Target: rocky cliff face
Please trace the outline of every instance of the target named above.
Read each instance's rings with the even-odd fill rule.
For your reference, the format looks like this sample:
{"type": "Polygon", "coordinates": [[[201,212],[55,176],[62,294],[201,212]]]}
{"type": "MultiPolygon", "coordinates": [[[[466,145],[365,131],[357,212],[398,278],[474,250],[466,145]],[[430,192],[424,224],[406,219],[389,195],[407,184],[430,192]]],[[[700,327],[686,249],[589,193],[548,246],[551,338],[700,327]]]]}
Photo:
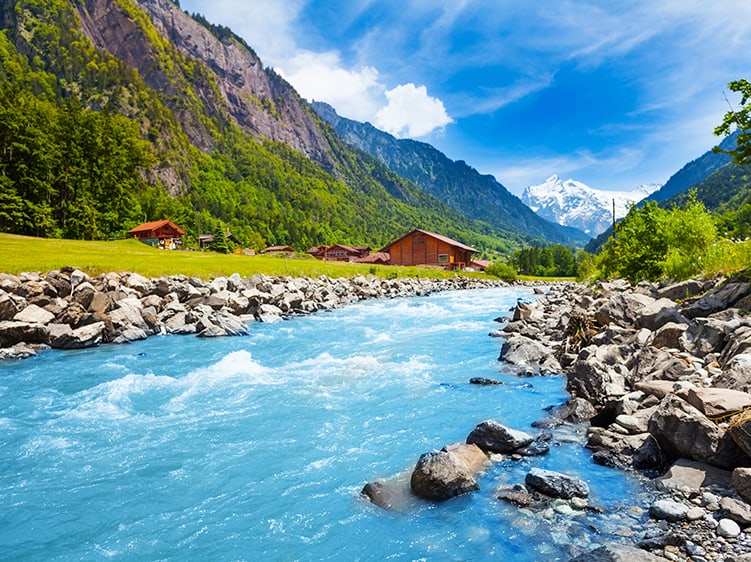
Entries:
{"type": "Polygon", "coordinates": [[[221,39],[168,0],[87,0],[76,6],[85,32],[97,48],[107,51],[137,70],[147,84],[162,94],[167,104],[180,120],[194,145],[207,152],[216,148],[211,124],[200,119],[191,108],[180,106],[181,94],[190,87],[217,127],[234,125],[256,137],[281,142],[306,155],[327,170],[333,170],[333,161],[329,145],[314,113],[288,83],[271,70],[264,69],[261,61],[254,52],[231,34],[221,39]],[[149,17],[145,20],[139,10],[149,17]]]}

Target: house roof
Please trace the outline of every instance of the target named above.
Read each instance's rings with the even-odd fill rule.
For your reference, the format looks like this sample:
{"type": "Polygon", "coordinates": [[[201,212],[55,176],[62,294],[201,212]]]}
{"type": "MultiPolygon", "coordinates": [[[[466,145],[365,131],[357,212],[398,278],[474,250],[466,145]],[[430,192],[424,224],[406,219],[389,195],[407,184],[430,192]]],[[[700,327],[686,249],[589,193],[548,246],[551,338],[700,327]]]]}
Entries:
{"type": "Polygon", "coordinates": [[[400,238],[392,242],[381,250],[383,252],[388,252],[391,247],[401,241],[413,234],[418,232],[436,239],[460,249],[472,252],[478,252],[478,250],[445,236],[420,229],[414,229],[414,230],[406,234],[400,238]]]}
{"type": "Polygon", "coordinates": [[[385,252],[376,252],[360,258],[354,260],[358,263],[388,263],[390,260],[390,254],[385,252]]]}
{"type": "Polygon", "coordinates": [[[295,250],[292,247],[288,246],[271,246],[273,247],[268,247],[264,249],[261,253],[272,252],[286,251],[291,252],[295,250]]]}
{"type": "Polygon", "coordinates": [[[185,231],[173,222],[170,220],[162,220],[156,221],[146,222],[128,231],[129,234],[133,233],[142,232],[147,232],[151,231],[156,230],[165,226],[169,226],[173,228],[178,234],[183,235],[185,234],[185,231]]]}

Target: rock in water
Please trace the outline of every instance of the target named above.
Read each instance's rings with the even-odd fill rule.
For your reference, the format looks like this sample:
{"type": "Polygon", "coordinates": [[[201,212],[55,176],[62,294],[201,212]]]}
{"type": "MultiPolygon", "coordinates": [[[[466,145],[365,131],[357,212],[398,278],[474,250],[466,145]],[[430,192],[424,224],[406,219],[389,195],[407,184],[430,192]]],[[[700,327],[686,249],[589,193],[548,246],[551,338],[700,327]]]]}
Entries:
{"type": "Polygon", "coordinates": [[[586,498],[589,494],[589,487],[585,482],[577,477],[571,476],[556,472],[537,468],[532,468],[525,478],[525,483],[527,487],[535,490],[547,496],[565,499],[570,499],[576,497],[586,498]]]}
{"type": "Polygon", "coordinates": [[[467,438],[466,442],[469,444],[475,444],[487,453],[510,453],[527,446],[533,442],[533,437],[523,432],[511,429],[493,420],[488,420],[477,425],[467,438]]]}
{"type": "Polygon", "coordinates": [[[461,458],[453,453],[444,450],[440,451],[432,451],[421,455],[411,476],[410,485],[413,492],[423,498],[436,501],[444,500],[479,489],[478,484],[473,473],[461,458]]]}

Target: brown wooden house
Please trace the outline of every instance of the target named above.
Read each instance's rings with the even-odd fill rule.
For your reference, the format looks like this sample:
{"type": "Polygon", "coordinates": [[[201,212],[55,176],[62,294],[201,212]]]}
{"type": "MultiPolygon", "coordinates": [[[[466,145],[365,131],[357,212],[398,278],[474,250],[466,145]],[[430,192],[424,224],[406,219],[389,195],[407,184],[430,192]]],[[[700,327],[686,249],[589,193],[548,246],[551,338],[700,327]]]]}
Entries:
{"type": "Polygon", "coordinates": [[[431,265],[440,266],[450,269],[463,269],[468,266],[477,250],[444,236],[419,229],[416,229],[391,243],[380,251],[390,253],[390,260],[392,265],[412,266],[417,265],[431,265]]]}
{"type": "Polygon", "coordinates": [[[370,248],[363,246],[353,247],[341,244],[335,244],[330,246],[326,246],[322,253],[317,258],[327,261],[340,261],[353,262],[368,255],[370,252],[370,248]]]}
{"type": "Polygon", "coordinates": [[[185,235],[185,231],[173,222],[169,220],[161,220],[144,223],[128,231],[128,234],[142,242],[167,249],[172,249],[182,244],[182,236],[185,235]]]}

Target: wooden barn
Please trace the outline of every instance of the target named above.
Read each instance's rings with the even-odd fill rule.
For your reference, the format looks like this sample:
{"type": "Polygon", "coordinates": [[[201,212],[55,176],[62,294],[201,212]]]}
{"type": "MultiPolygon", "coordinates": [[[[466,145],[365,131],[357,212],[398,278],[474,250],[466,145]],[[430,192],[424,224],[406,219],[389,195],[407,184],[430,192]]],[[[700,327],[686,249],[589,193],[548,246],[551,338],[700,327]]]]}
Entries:
{"type": "Polygon", "coordinates": [[[478,253],[475,249],[444,236],[419,229],[416,229],[391,243],[380,251],[390,253],[390,264],[395,265],[411,266],[416,265],[430,265],[441,266],[447,269],[464,269],[471,263],[473,254],[478,253]]]}
{"type": "Polygon", "coordinates": [[[130,236],[150,245],[157,246],[167,249],[174,249],[182,244],[182,236],[185,235],[185,231],[173,222],[169,220],[161,220],[144,223],[128,231],[130,236]]]}
{"type": "Polygon", "coordinates": [[[334,244],[325,248],[319,258],[326,261],[340,261],[353,262],[368,255],[370,252],[370,247],[360,246],[354,247],[341,244],[334,244]]]}

